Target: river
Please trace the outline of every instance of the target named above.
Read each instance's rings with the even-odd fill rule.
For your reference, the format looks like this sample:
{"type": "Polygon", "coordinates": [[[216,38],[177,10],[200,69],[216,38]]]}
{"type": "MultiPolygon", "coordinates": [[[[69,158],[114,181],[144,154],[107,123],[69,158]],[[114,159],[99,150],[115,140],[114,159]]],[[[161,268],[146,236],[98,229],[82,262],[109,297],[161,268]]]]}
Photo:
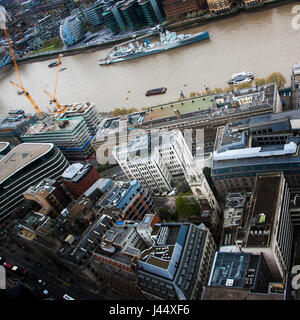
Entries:
{"type": "MultiPolygon", "coordinates": [[[[265,77],[274,71],[283,73],[289,86],[291,69],[295,63],[300,62],[300,30],[292,29],[292,8],[295,4],[290,4],[258,12],[243,13],[233,17],[213,22],[206,25],[183,31],[185,33],[195,33],[208,30],[212,38],[197,43],[163,53],[105,66],[99,66],[97,60],[106,56],[110,48],[91,53],[86,53],[62,58],[63,64],[67,69],[59,74],[57,93],[57,99],[62,104],[84,101],[95,102],[98,111],[108,112],[117,107],[134,107],[139,108],[178,100],[180,89],[188,97],[192,91],[203,92],[205,84],[211,88],[227,86],[227,81],[233,73],[245,70],[253,71],[257,77],[265,77]],[[145,90],[163,86],[168,88],[165,95],[146,97],[145,90]]],[[[20,70],[23,83],[41,109],[46,112],[49,105],[49,98],[42,92],[46,89],[53,93],[56,68],[47,68],[51,60],[20,65],[20,70]]],[[[17,95],[9,80],[17,81],[16,72],[10,71],[5,77],[0,80],[0,115],[6,115],[8,110],[21,107],[28,112],[34,112],[33,108],[25,97],[17,95]]]]}

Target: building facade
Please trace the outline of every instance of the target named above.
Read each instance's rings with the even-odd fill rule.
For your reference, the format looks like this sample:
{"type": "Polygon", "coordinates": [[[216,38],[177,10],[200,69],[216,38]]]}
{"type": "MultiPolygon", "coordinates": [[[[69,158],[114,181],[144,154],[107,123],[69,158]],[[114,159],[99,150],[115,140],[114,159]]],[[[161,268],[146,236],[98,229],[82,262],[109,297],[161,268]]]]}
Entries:
{"type": "Polygon", "coordinates": [[[59,149],[52,144],[40,143],[23,143],[17,146],[4,157],[0,161],[1,172],[0,177],[0,220],[4,219],[16,210],[23,200],[23,193],[31,186],[36,184],[44,178],[54,179],[59,178],[62,172],[70,165],[59,149]]]}
{"type": "Polygon", "coordinates": [[[24,142],[50,143],[54,143],[61,151],[69,161],[74,162],[85,160],[89,158],[92,155],[93,151],[91,144],[92,137],[90,133],[86,121],[81,117],[55,119],[49,115],[48,118],[43,121],[39,121],[30,127],[28,129],[21,137],[24,142]]]}
{"type": "Polygon", "coordinates": [[[149,248],[143,251],[141,257],[138,262],[138,284],[146,298],[150,299],[169,300],[189,300],[198,299],[201,297],[203,286],[207,285],[214,256],[216,249],[216,245],[208,229],[203,225],[163,223],[157,225],[158,229],[154,230],[155,237],[154,244],[149,248]]]}
{"type": "Polygon", "coordinates": [[[63,172],[61,178],[62,181],[65,186],[73,196],[76,200],[78,198],[101,177],[96,170],[90,163],[82,164],[84,163],[74,163],[63,172]]]}
{"type": "Polygon", "coordinates": [[[300,159],[298,151],[300,140],[298,132],[299,126],[300,112],[297,110],[285,112],[277,113],[273,115],[268,115],[252,117],[249,120],[239,124],[235,123],[222,127],[218,128],[216,140],[213,155],[212,174],[212,178],[218,193],[223,198],[226,192],[237,192],[244,191],[251,192],[254,186],[255,178],[258,173],[269,172],[278,172],[283,171],[290,188],[300,188],[300,159]]]}

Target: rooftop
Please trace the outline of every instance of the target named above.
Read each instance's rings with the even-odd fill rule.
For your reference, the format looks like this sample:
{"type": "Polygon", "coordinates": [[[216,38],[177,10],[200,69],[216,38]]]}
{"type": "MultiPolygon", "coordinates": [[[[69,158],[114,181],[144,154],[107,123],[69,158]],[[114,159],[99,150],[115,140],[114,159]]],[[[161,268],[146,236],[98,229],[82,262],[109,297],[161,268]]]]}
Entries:
{"type": "Polygon", "coordinates": [[[210,277],[209,281],[208,286],[217,287],[224,287],[245,289],[249,289],[253,286],[255,279],[256,271],[258,267],[260,255],[253,255],[249,253],[220,252],[216,252],[215,260],[210,277]]]}
{"type": "Polygon", "coordinates": [[[55,146],[50,143],[23,143],[18,145],[0,160],[0,183],[2,183],[9,177],[26,166],[33,161],[39,158],[55,146]]]}
{"type": "Polygon", "coordinates": [[[246,247],[255,246],[269,246],[272,232],[272,228],[275,215],[276,212],[277,200],[279,196],[279,191],[281,178],[281,174],[275,174],[271,175],[258,175],[256,178],[256,182],[253,194],[253,198],[254,204],[253,204],[250,229],[246,243],[246,247]]]}
{"type": "Polygon", "coordinates": [[[212,109],[214,102],[215,95],[208,95],[204,96],[170,103],[152,107],[149,108],[149,112],[145,118],[144,122],[160,119],[166,118],[177,117],[176,114],[185,115],[191,113],[196,113],[202,111],[209,110],[207,109],[212,109]]]}
{"type": "Polygon", "coordinates": [[[84,119],[80,117],[76,118],[54,119],[49,116],[48,118],[42,121],[39,121],[29,127],[27,131],[24,133],[24,137],[26,135],[32,135],[50,133],[61,133],[72,130],[75,125],[79,122],[83,120],[84,119]]]}
{"type": "Polygon", "coordinates": [[[230,288],[210,287],[206,287],[202,299],[203,300],[284,300],[284,295],[280,294],[267,294],[251,293],[248,291],[242,289],[234,288],[230,288]]]}
{"type": "Polygon", "coordinates": [[[66,169],[63,173],[61,177],[66,180],[71,181],[74,183],[76,183],[80,181],[92,168],[92,165],[89,163],[74,163],[66,169]]]}

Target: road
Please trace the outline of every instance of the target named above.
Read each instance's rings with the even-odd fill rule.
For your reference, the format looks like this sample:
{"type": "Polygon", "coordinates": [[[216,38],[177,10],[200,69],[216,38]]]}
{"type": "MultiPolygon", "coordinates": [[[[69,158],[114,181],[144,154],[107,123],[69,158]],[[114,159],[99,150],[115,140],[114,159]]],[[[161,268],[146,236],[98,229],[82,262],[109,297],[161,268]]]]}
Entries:
{"type": "Polygon", "coordinates": [[[100,291],[100,288],[94,283],[86,279],[79,275],[74,274],[58,266],[52,262],[44,264],[46,263],[41,264],[41,259],[34,259],[26,260],[22,257],[11,252],[4,248],[0,248],[0,255],[5,258],[5,260],[14,265],[24,268],[29,271],[28,276],[22,280],[21,277],[12,271],[7,272],[8,277],[22,284],[31,290],[36,295],[42,298],[62,299],[63,295],[66,293],[76,299],[81,300],[106,300],[104,296],[100,291]],[[48,294],[43,294],[44,289],[48,291],[48,294]],[[69,278],[71,279],[71,283],[65,280],[69,278]],[[37,282],[41,279],[42,283],[37,282]]]}

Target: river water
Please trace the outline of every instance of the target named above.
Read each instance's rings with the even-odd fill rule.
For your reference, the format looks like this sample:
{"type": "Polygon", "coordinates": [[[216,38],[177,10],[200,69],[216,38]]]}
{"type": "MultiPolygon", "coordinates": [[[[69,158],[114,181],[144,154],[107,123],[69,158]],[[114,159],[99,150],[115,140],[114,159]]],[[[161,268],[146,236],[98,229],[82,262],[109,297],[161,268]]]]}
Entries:
{"type": "MultiPolygon", "coordinates": [[[[105,66],[99,66],[97,62],[99,58],[104,58],[109,49],[67,57],[63,57],[63,67],[68,68],[59,74],[57,93],[57,99],[62,104],[84,101],[95,102],[98,111],[110,111],[117,107],[134,107],[138,108],[178,100],[180,89],[188,97],[192,91],[197,92],[203,92],[205,84],[211,88],[227,86],[227,81],[233,73],[245,70],[253,71],[257,77],[265,77],[274,71],[282,73],[286,78],[288,86],[290,82],[291,67],[296,63],[300,63],[300,30],[292,29],[292,4],[258,12],[244,13],[231,18],[213,22],[207,25],[183,31],[185,33],[195,33],[205,31],[209,31],[211,38],[197,43],[163,53],[105,66]],[[167,88],[167,93],[159,96],[145,97],[145,90],[163,86],[167,88]]],[[[47,68],[51,60],[20,65],[20,69],[23,84],[43,111],[47,111],[49,99],[43,91],[47,89],[51,94],[54,85],[56,68],[47,68]]],[[[8,110],[21,107],[28,112],[34,112],[33,108],[25,97],[17,95],[9,80],[17,81],[15,72],[11,71],[5,77],[0,80],[0,115],[5,115],[8,110]]]]}

